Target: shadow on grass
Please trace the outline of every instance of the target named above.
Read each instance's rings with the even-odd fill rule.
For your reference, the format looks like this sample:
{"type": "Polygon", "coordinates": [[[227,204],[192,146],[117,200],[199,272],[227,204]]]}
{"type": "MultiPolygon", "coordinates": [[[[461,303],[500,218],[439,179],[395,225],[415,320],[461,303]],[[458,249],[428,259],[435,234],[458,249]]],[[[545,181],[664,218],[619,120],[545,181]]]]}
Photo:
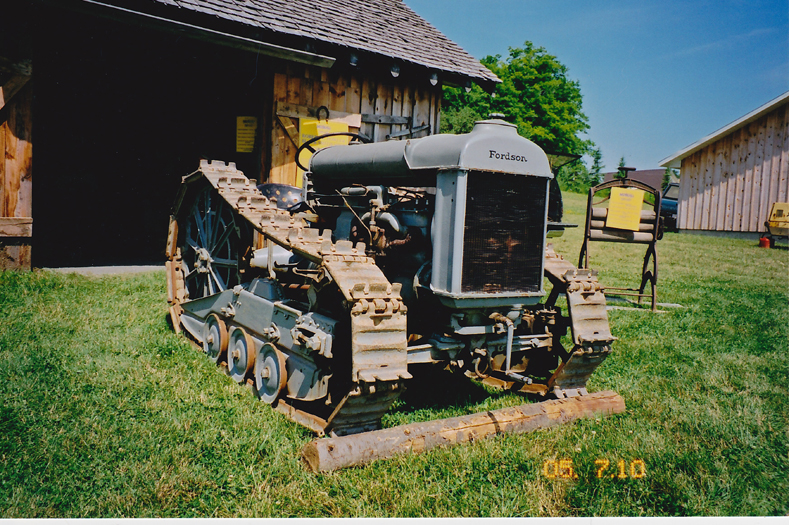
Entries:
{"type": "Polygon", "coordinates": [[[392,413],[411,412],[422,409],[442,410],[447,409],[463,409],[491,398],[497,398],[508,394],[504,391],[490,390],[466,377],[458,372],[452,372],[427,365],[413,367],[410,371],[414,376],[400,398],[403,403],[391,408],[392,413]]]}

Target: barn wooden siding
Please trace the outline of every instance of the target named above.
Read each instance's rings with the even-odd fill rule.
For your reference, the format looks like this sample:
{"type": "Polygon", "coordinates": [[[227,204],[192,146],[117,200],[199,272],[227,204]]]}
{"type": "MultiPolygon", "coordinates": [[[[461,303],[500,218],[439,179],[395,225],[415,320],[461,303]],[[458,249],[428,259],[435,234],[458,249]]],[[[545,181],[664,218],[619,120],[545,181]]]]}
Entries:
{"type": "Polygon", "coordinates": [[[765,232],[764,223],[774,202],[786,202],[789,195],[789,120],[787,113],[789,104],[785,104],[758,119],[734,131],[682,160],[678,223],[679,229],[745,232],[765,232]]]}
{"type": "Polygon", "coordinates": [[[270,166],[269,182],[295,185],[297,180],[297,167],[295,163],[297,144],[299,117],[314,116],[317,109],[323,106],[328,107],[332,119],[361,115],[359,131],[376,142],[387,140],[391,135],[411,129],[426,128],[412,135],[414,138],[438,133],[442,87],[430,85],[427,78],[401,77],[378,78],[347,71],[343,72],[318,67],[289,64],[284,71],[274,73],[273,86],[273,116],[270,123],[270,165],[265,157],[267,148],[263,148],[263,166],[270,166]]]}
{"type": "Polygon", "coordinates": [[[32,207],[32,108],[33,94],[30,80],[32,69],[29,61],[14,63],[0,57],[0,270],[9,269],[31,269],[32,207]]]}

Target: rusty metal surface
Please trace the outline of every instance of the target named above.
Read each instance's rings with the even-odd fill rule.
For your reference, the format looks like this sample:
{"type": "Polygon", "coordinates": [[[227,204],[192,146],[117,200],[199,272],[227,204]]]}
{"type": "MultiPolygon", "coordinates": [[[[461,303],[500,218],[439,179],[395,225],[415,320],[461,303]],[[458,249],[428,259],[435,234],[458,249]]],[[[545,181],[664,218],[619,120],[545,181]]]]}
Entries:
{"type": "Polygon", "coordinates": [[[503,433],[523,433],[567,423],[577,419],[610,415],[625,412],[625,401],[613,391],[605,391],[574,398],[553,400],[452,418],[412,424],[352,436],[320,439],[309,442],[302,451],[302,458],[307,467],[316,472],[325,472],[364,464],[402,454],[423,452],[437,447],[448,446],[503,433]]]}
{"type": "Polygon", "coordinates": [[[284,398],[274,408],[320,434],[330,431],[340,434],[362,431],[378,428],[381,417],[402,391],[402,382],[411,377],[407,370],[406,308],[400,295],[400,285],[391,285],[372,258],[366,256],[364,244],[345,241],[331,242],[332,231],[310,228],[300,216],[277,207],[276,201],[267,198],[231,163],[202,161],[199,170],[183,178],[171,220],[166,248],[168,297],[174,327],[179,330],[183,303],[191,300],[185,285],[186,272],[178,245],[179,224],[191,191],[197,191],[206,183],[263,237],[319,265],[318,279],[324,276],[337,286],[345,300],[351,317],[352,390],[341,405],[337,405],[332,417],[326,419],[284,398]]]}
{"type": "MultiPolygon", "coordinates": [[[[333,286],[350,325],[350,383],[338,399],[333,391],[331,397],[317,400],[317,393],[312,399],[270,395],[273,408],[321,435],[328,433],[339,436],[378,429],[382,416],[397,398],[411,375],[408,371],[408,340],[405,305],[401,296],[401,284],[391,284],[372,258],[366,255],[364,244],[345,241],[331,242],[332,232],[309,227],[301,214],[286,211],[260,193],[256,186],[231,164],[202,162],[199,170],[185,177],[174,208],[167,240],[167,294],[174,327],[179,330],[183,320],[192,315],[183,305],[196,301],[200,297],[190,297],[185,282],[190,269],[185,267],[179,243],[179,228],[187,229],[182,221],[196,195],[208,188],[229,205],[235,215],[234,224],[242,222],[261,236],[314,263],[311,276],[318,287],[333,286]]],[[[554,286],[553,301],[560,292],[566,294],[574,347],[546,384],[518,384],[499,378],[509,388],[526,393],[553,394],[559,398],[581,396],[584,400],[579,407],[594,407],[596,398],[586,394],[586,381],[610,352],[612,340],[605,308],[605,299],[594,271],[580,270],[557,254],[548,246],[545,253],[545,274],[554,286]]],[[[295,362],[302,359],[285,345],[282,350],[295,362]]],[[[333,354],[327,347],[322,356],[330,360],[333,354]]],[[[537,426],[556,419],[543,414],[546,419],[537,426]]],[[[493,428],[500,428],[500,420],[495,420],[493,428]]],[[[238,247],[241,253],[253,247],[238,247]]],[[[244,378],[250,374],[246,366],[244,378]]],[[[479,433],[470,431],[472,437],[479,433]]]]}
{"type": "Polygon", "coordinates": [[[606,300],[595,270],[579,269],[556,253],[550,245],[546,251],[546,275],[552,283],[556,293],[564,293],[567,300],[573,344],[569,358],[563,361],[548,382],[548,386],[554,395],[558,398],[586,395],[586,383],[595,370],[611,353],[611,344],[615,340],[610,331],[606,307],[606,300]]]}

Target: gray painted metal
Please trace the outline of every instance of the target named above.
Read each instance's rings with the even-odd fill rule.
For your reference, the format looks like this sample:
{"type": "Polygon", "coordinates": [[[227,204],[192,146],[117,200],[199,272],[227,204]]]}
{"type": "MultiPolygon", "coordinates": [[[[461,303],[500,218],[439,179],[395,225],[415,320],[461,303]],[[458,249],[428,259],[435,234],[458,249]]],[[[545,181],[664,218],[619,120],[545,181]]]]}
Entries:
{"type": "Polygon", "coordinates": [[[314,181],[319,182],[323,179],[352,181],[356,184],[386,184],[389,180],[403,186],[403,181],[424,182],[427,172],[434,173],[441,170],[476,170],[553,178],[547,156],[537,145],[517,134],[517,127],[502,120],[478,121],[470,133],[458,135],[438,135],[403,141],[394,141],[346,146],[334,146],[320,150],[313,155],[310,161],[310,170],[314,181]]]}

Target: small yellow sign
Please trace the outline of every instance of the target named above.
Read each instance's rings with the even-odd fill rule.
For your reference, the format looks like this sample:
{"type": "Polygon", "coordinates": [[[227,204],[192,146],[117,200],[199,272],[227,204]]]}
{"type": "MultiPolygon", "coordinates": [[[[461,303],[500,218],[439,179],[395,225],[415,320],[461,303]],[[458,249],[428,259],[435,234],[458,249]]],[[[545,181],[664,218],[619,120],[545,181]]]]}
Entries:
{"type": "MultiPolygon", "coordinates": [[[[301,118],[299,121],[299,144],[301,145],[309,140],[321,135],[329,133],[348,132],[349,128],[348,123],[330,120],[319,120],[312,118],[301,118]]],[[[315,142],[311,146],[316,150],[335,145],[347,145],[350,140],[350,136],[333,136],[315,142]]],[[[308,166],[312,153],[306,148],[301,154],[299,160],[304,166],[308,166]]],[[[300,186],[302,182],[302,172],[299,168],[297,175],[297,185],[300,186]]]]}
{"type": "Polygon", "coordinates": [[[257,127],[258,127],[258,119],[253,116],[237,116],[236,137],[236,152],[241,153],[251,153],[254,151],[257,127]]]}
{"type": "Polygon", "coordinates": [[[610,202],[606,222],[606,227],[634,231],[638,231],[640,223],[641,215],[644,199],[644,190],[629,188],[612,188],[610,202]]]}

